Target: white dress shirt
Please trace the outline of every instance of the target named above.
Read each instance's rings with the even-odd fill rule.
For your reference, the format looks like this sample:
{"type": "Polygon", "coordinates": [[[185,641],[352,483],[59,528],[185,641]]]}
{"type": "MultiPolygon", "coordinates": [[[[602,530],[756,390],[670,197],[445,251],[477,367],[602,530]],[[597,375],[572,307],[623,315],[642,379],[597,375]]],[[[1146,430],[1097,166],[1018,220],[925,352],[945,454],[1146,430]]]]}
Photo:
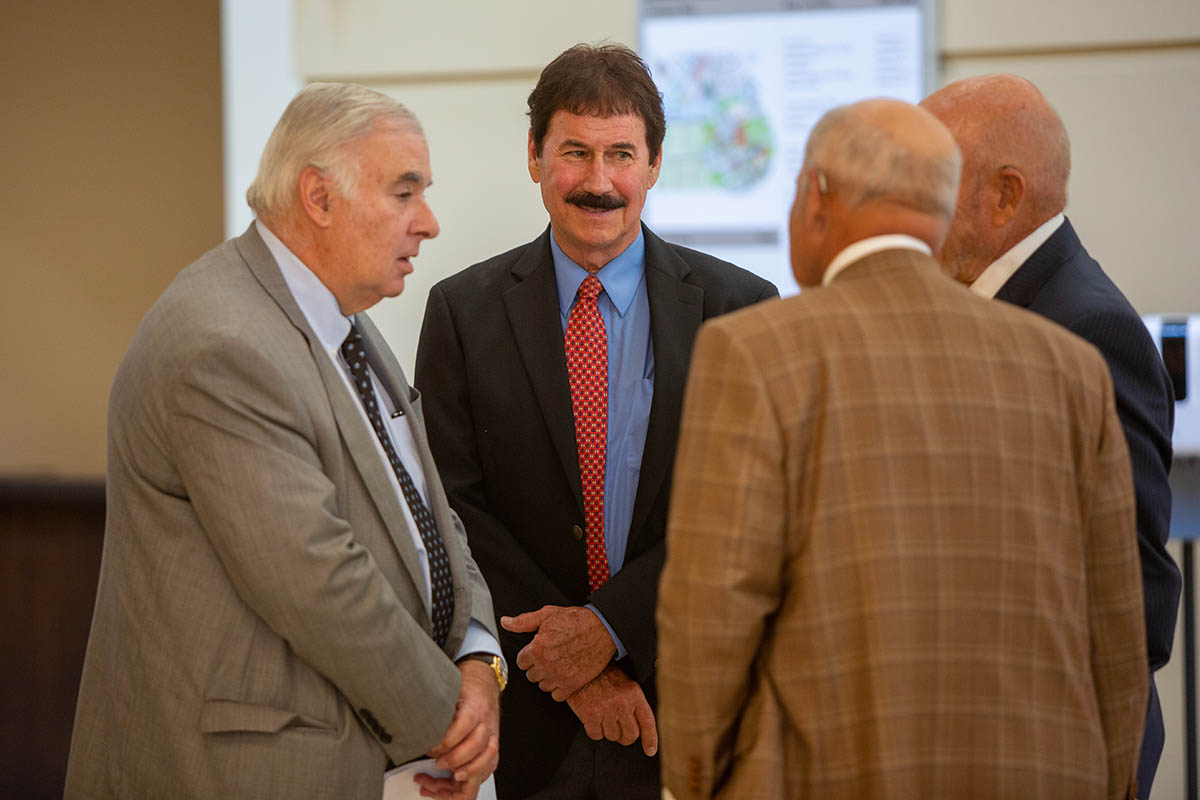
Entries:
{"type": "MultiPolygon", "coordinates": [[[[424,582],[424,594],[427,605],[431,605],[431,584],[428,555],[411,511],[381,443],[375,434],[354,384],[348,366],[340,353],[341,346],[350,331],[351,319],[343,315],[334,295],[307,266],[260,221],[256,220],[256,228],[275,260],[294,299],[320,341],[324,350],[335,365],[364,425],[371,433],[370,438],[396,495],[419,559],[424,582]]],[[[411,429],[405,416],[392,417],[396,409],[389,394],[384,390],[373,370],[368,365],[373,387],[395,450],[411,477],[415,487],[428,504],[427,484],[411,429]]],[[[500,648],[496,640],[478,620],[471,619],[465,639],[455,659],[474,652],[485,652],[500,656],[500,648]]]]}
{"type": "Polygon", "coordinates": [[[971,292],[991,300],[996,294],[1029,257],[1056,232],[1065,219],[1064,213],[1059,213],[1031,233],[985,269],[970,286],[971,292]]]}
{"type": "Polygon", "coordinates": [[[914,237],[903,234],[890,234],[870,237],[852,243],[837,254],[826,269],[822,279],[822,285],[828,286],[840,272],[852,264],[876,252],[892,249],[907,249],[919,251],[927,255],[932,255],[931,248],[924,242],[914,237]]]}

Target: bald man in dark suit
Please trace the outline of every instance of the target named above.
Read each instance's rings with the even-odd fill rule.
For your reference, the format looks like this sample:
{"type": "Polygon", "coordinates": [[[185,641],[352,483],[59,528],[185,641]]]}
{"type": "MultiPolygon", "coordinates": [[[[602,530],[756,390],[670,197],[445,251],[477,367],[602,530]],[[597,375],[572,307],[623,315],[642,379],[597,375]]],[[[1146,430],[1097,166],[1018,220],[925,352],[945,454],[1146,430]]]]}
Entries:
{"type": "MultiPolygon", "coordinates": [[[[950,129],[965,157],[956,217],[939,259],[976,294],[1008,301],[1055,321],[1095,345],[1106,360],[1114,385],[1118,412],[1130,454],[1136,495],[1137,535],[1142,570],[1147,648],[1151,673],[1166,664],[1171,653],[1182,579],[1166,548],[1170,524],[1171,496],[1168,474],[1172,458],[1173,396],[1169,378],[1156,348],[1137,312],[1083,245],[1064,212],[1070,166],[1070,147],[1066,128],[1041,92],[1030,82],[1013,75],[992,75],[953,82],[921,102],[950,129]]],[[[1153,676],[1138,774],[1141,796],[1148,796],[1166,737],[1153,676]]]]}

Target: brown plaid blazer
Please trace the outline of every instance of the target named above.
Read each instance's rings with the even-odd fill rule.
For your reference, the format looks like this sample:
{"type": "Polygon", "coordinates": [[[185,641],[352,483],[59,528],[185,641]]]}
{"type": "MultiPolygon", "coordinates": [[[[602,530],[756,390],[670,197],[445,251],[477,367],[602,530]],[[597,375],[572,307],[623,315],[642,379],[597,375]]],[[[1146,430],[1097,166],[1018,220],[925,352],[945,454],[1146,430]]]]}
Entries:
{"type": "Polygon", "coordinates": [[[916,250],[888,250],[854,263],[829,286],[709,321],[698,338],[687,389],[658,610],[660,725],[665,783],[678,798],[1116,798],[1130,796],[1147,695],[1146,658],[1130,467],[1107,369],[1097,350],[1059,327],[1019,309],[975,298],[916,250]]]}

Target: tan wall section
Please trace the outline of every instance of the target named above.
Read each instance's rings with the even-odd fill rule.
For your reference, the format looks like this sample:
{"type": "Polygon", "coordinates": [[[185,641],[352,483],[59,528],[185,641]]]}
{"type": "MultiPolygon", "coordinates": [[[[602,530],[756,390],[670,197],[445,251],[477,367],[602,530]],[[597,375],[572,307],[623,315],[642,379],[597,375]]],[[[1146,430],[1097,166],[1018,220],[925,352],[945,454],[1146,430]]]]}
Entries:
{"type": "Polygon", "coordinates": [[[0,475],[98,476],[103,474],[105,413],[112,376],[138,321],[176,272],[222,239],[219,2],[210,0],[165,3],[142,0],[97,3],[92,0],[43,0],[7,5],[0,31],[0,108],[4,108],[0,158],[4,190],[0,199],[0,356],[5,391],[0,392],[0,475]]]}

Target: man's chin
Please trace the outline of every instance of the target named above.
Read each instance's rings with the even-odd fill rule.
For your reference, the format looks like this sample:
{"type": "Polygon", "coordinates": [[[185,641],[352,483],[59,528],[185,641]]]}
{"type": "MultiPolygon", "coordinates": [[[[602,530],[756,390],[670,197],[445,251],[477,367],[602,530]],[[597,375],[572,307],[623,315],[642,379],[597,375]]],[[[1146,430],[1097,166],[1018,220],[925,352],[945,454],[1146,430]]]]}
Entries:
{"type": "Polygon", "coordinates": [[[400,296],[405,288],[405,276],[398,276],[379,289],[379,300],[400,296]]]}

